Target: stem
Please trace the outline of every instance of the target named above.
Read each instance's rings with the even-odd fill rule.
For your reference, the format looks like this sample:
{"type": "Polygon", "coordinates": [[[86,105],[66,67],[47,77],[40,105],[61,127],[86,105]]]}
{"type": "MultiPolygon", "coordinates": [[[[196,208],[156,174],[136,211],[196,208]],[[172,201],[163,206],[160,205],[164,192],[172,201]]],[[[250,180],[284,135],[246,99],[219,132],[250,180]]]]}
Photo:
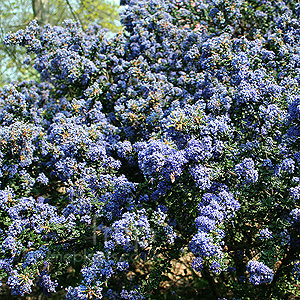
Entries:
{"type": "Polygon", "coordinates": [[[75,13],[72,6],[71,5],[69,1],[70,0],[66,0],[66,2],[74,19],[78,21],[79,21],[79,22],[81,25],[82,27],[82,22],[79,16],[75,14],[75,13]]]}
{"type": "Polygon", "coordinates": [[[207,268],[208,267],[204,267],[202,271],[203,274],[205,278],[208,282],[211,289],[213,293],[216,298],[216,299],[221,298],[221,295],[213,278],[210,274],[207,268]]]}
{"type": "Polygon", "coordinates": [[[252,244],[247,242],[243,242],[245,243],[241,243],[236,245],[226,245],[226,247],[224,247],[224,251],[228,251],[227,252],[236,250],[240,250],[253,248],[261,246],[264,243],[260,242],[252,243],[252,244]]]}
{"type": "Polygon", "coordinates": [[[291,251],[287,251],[286,255],[280,262],[280,263],[279,267],[278,267],[276,272],[272,281],[268,287],[268,288],[265,294],[267,300],[268,299],[269,299],[272,293],[272,290],[275,285],[277,281],[281,276],[283,271],[283,269],[288,263],[290,261],[293,259],[293,255],[295,251],[296,250],[289,250],[291,251]]]}

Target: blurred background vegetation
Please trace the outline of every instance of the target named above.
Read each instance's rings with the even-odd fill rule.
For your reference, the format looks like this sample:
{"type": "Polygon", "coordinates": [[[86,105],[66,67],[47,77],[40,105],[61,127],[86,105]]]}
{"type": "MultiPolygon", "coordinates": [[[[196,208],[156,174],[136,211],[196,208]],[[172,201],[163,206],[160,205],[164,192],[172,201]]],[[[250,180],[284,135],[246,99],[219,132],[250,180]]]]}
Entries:
{"type": "Polygon", "coordinates": [[[13,80],[23,80],[36,78],[37,76],[31,68],[23,64],[24,53],[26,50],[16,47],[9,47],[3,44],[3,39],[7,33],[16,31],[25,28],[31,20],[36,19],[40,25],[50,24],[53,25],[60,25],[65,19],[72,19],[78,21],[85,30],[91,24],[96,23],[107,29],[112,33],[116,32],[120,29],[119,14],[119,3],[107,0],[0,0],[0,88],[13,80]]]}

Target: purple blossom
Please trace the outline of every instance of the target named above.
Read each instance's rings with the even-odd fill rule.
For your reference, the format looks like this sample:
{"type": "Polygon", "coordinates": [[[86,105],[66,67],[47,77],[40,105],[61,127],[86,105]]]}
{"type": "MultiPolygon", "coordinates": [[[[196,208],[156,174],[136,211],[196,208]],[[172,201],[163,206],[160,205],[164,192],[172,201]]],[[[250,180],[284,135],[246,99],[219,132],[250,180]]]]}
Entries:
{"type": "Polygon", "coordinates": [[[192,263],[192,268],[198,272],[202,272],[201,271],[203,267],[203,259],[199,257],[198,257],[194,259],[192,263]]]}
{"type": "Polygon", "coordinates": [[[196,187],[197,185],[201,190],[205,190],[210,188],[212,183],[211,184],[210,175],[210,171],[208,168],[204,167],[201,165],[196,165],[190,169],[190,173],[192,177],[196,183],[196,187]]]}
{"type": "Polygon", "coordinates": [[[299,120],[300,118],[300,100],[299,96],[296,96],[293,100],[289,106],[289,116],[292,121],[299,120]]]}
{"type": "Polygon", "coordinates": [[[266,266],[264,263],[256,261],[249,261],[247,265],[247,271],[249,272],[250,276],[250,282],[254,285],[259,285],[272,282],[274,275],[274,274],[273,270],[266,266]]]}
{"type": "Polygon", "coordinates": [[[15,270],[13,270],[8,278],[7,283],[11,290],[11,294],[14,295],[18,295],[23,296],[26,294],[30,294],[32,291],[33,281],[28,275],[20,274],[15,270]]]}
{"type": "Polygon", "coordinates": [[[48,185],[49,181],[49,180],[44,173],[40,173],[37,178],[36,181],[37,182],[38,182],[44,185],[48,185]]]}
{"type": "Polygon", "coordinates": [[[291,218],[292,216],[293,223],[300,223],[300,209],[298,208],[293,209],[290,213],[291,218]]]}
{"type": "Polygon", "coordinates": [[[290,188],[290,192],[292,197],[296,200],[299,200],[300,198],[300,185],[298,185],[295,187],[290,188]]]}
{"type": "Polygon", "coordinates": [[[292,159],[286,158],[288,159],[284,159],[281,164],[281,170],[288,173],[294,173],[295,167],[295,163],[293,159],[292,159]]]}
{"type": "Polygon", "coordinates": [[[57,280],[53,281],[47,273],[48,272],[43,271],[41,275],[40,276],[39,280],[38,285],[41,286],[46,294],[54,293],[56,292],[56,288],[58,285],[58,284],[57,280]]]}
{"type": "Polygon", "coordinates": [[[295,261],[293,264],[292,274],[293,278],[296,278],[294,279],[299,280],[300,278],[300,261],[298,260],[299,261],[295,261]]]}
{"type": "Polygon", "coordinates": [[[258,179],[258,171],[255,169],[254,162],[251,158],[245,158],[242,163],[236,165],[234,171],[236,172],[240,179],[242,179],[245,184],[255,183],[258,179]]]}
{"type": "Polygon", "coordinates": [[[190,250],[192,251],[194,255],[202,257],[216,257],[220,258],[221,255],[222,257],[222,252],[221,247],[215,244],[214,243],[212,237],[207,233],[202,231],[198,231],[198,233],[194,235],[189,245],[190,250]]]}
{"type": "Polygon", "coordinates": [[[264,241],[268,240],[273,238],[273,234],[272,231],[271,231],[267,228],[260,230],[259,234],[259,238],[264,241]]]}

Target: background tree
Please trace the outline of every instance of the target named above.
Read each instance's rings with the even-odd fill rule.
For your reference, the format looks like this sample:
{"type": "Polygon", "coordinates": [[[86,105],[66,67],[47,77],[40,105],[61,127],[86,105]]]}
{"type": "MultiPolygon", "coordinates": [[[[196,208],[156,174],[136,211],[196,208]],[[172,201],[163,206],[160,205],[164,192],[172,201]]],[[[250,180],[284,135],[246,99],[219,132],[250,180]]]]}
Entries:
{"type": "Polygon", "coordinates": [[[78,21],[85,30],[90,23],[96,23],[107,29],[111,32],[116,32],[119,28],[119,9],[117,4],[106,0],[30,0],[17,0],[13,1],[9,0],[0,0],[0,87],[8,83],[13,80],[23,80],[36,77],[33,72],[32,68],[27,67],[23,64],[24,50],[19,47],[8,47],[3,44],[3,39],[7,33],[16,31],[25,28],[32,19],[36,19],[41,26],[49,23],[52,25],[60,25],[63,20],[68,19],[72,19],[78,21]]]}

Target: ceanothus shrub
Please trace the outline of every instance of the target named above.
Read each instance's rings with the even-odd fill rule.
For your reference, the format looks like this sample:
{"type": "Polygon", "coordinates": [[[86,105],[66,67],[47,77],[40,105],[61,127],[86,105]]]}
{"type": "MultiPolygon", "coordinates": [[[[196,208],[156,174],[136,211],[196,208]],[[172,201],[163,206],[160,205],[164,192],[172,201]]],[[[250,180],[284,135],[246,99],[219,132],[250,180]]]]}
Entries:
{"type": "Polygon", "coordinates": [[[299,296],[300,222],[300,5],[294,1],[265,1],[129,0],[121,15],[123,30],[110,39],[106,38],[106,31],[95,25],[83,31],[78,24],[67,20],[62,26],[47,26],[40,28],[34,20],[26,29],[8,35],[5,40],[6,45],[26,47],[28,55],[24,61],[40,72],[40,81],[13,82],[0,90],[0,210],[1,277],[4,289],[17,296],[40,293],[63,295],[68,299],[179,299],[198,297],[237,299],[282,299],[299,296]],[[172,267],[171,262],[181,259],[188,261],[194,279],[184,293],[175,287],[162,291],[162,284],[172,267]]]}

